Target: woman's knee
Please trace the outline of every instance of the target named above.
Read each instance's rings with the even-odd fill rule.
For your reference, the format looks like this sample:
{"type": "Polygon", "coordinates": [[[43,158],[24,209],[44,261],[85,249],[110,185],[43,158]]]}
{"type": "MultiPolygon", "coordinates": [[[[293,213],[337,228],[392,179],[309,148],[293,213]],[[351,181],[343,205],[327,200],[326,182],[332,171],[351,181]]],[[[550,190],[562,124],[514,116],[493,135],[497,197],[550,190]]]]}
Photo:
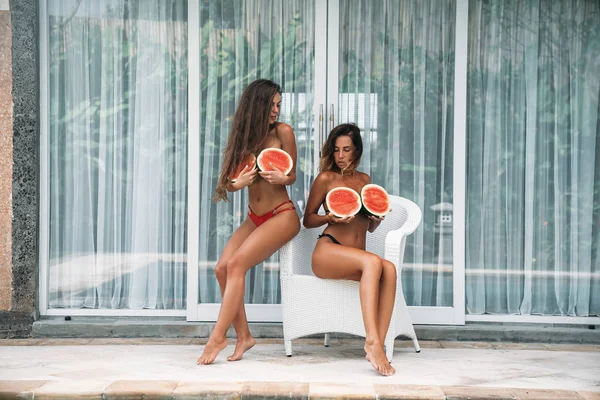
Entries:
{"type": "Polygon", "coordinates": [[[383,273],[390,277],[393,277],[395,280],[397,276],[397,271],[395,265],[391,262],[387,260],[384,259],[382,260],[383,264],[383,273]]]}
{"type": "Polygon", "coordinates": [[[215,267],[215,275],[218,281],[219,280],[226,279],[227,275],[227,262],[218,261],[215,267]]]}
{"type": "Polygon", "coordinates": [[[241,257],[232,256],[227,262],[226,269],[226,270],[227,277],[238,275],[244,275],[246,271],[245,264],[243,261],[241,257]]]}
{"type": "Polygon", "coordinates": [[[383,261],[380,257],[375,254],[368,253],[365,257],[365,270],[367,270],[375,274],[380,275],[382,274],[383,270],[383,261]]]}

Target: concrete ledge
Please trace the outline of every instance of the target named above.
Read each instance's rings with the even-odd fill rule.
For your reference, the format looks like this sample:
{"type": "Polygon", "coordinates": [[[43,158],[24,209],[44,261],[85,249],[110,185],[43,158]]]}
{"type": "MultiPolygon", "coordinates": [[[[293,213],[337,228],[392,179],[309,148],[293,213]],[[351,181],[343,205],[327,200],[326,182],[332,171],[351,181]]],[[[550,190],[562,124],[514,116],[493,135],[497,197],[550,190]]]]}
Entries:
{"type": "MultiPolygon", "coordinates": [[[[93,317],[73,317],[67,322],[64,317],[39,320],[33,323],[32,336],[38,338],[138,338],[142,337],[157,338],[204,338],[209,336],[215,323],[187,322],[182,318],[163,319],[157,318],[115,318],[93,317]]],[[[559,343],[600,344],[600,329],[591,329],[587,326],[556,326],[549,324],[509,324],[487,323],[469,323],[464,326],[415,326],[416,334],[420,341],[435,341],[439,340],[452,341],[518,342],[523,343],[559,343]]],[[[250,323],[250,330],[255,338],[283,338],[282,323],[250,323]]],[[[346,338],[352,336],[334,333],[331,337],[346,338]]],[[[234,332],[230,329],[229,336],[233,336],[234,332]]]]}
{"type": "Polygon", "coordinates": [[[27,399],[115,399],[172,399],[176,400],[201,398],[218,399],[330,399],[338,398],[357,399],[402,399],[429,400],[504,399],[523,399],[600,400],[600,392],[580,392],[564,390],[553,390],[485,387],[431,386],[372,384],[304,383],[302,382],[263,382],[259,381],[243,382],[218,382],[146,381],[142,380],[132,381],[66,381],[62,380],[46,381],[35,381],[20,380],[16,381],[0,381],[0,399],[12,398],[27,399]]]}

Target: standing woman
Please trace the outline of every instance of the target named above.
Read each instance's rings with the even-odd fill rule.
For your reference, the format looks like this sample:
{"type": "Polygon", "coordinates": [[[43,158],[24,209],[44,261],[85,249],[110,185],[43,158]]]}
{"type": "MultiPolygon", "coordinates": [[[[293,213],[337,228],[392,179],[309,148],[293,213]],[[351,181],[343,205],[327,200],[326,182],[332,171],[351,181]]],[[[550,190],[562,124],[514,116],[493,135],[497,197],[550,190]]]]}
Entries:
{"type": "Polygon", "coordinates": [[[338,187],[349,187],[360,193],[363,186],[371,182],[369,175],[356,170],[359,164],[363,149],[359,128],[353,124],[343,124],[336,127],[331,131],[323,148],[320,164],[320,172],[312,185],[305,212],[303,223],[306,228],[314,228],[327,224],[323,234],[319,236],[312,258],[312,269],[317,277],[325,279],[345,279],[359,281],[362,317],[366,332],[365,350],[367,359],[380,374],[388,376],[396,372],[386,358],[383,346],[388,329],[394,305],[396,289],[396,269],[394,264],[372,253],[365,251],[367,231],[372,232],[379,226],[382,218],[370,217],[361,214],[351,217],[340,218],[334,217],[325,207],[326,215],[319,215],[318,210],[325,201],[327,193],[332,189],[338,187]]]}
{"type": "Polygon", "coordinates": [[[235,351],[227,360],[232,361],[240,360],[245,352],[256,343],[250,333],[244,306],[245,275],[248,270],[268,258],[296,235],[300,229],[300,223],[294,206],[287,193],[285,186],[294,184],[296,177],[295,173],[297,152],[293,130],[288,124],[277,122],[281,101],[281,87],[270,80],[260,79],[253,82],[244,90],[235,113],[216,190],[215,201],[227,200],[227,192],[234,192],[248,187],[248,217],[233,234],[226,245],[216,266],[215,272],[222,295],[222,302],[218,319],[202,354],[198,360],[198,364],[210,364],[227,344],[226,333],[232,322],[237,336],[235,351]],[[250,154],[258,155],[261,150],[274,147],[284,150],[293,158],[293,170],[286,176],[281,171],[258,172],[246,166],[239,177],[232,183],[228,179],[250,154]]]}

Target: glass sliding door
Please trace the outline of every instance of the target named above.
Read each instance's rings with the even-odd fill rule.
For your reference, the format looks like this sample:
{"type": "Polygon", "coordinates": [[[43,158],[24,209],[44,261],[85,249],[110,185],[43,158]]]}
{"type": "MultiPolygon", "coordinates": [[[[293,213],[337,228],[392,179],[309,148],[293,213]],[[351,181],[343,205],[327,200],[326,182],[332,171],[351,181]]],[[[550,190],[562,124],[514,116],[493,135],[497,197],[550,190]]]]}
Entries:
{"type": "Polygon", "coordinates": [[[489,2],[471,0],[469,7],[469,117],[468,130],[466,307],[470,320],[503,320],[594,324],[600,321],[600,148],[600,5],[597,1],[541,2],[537,0],[514,2],[489,2]]]}
{"type": "Polygon", "coordinates": [[[354,122],[362,129],[364,150],[360,169],[370,175],[372,182],[385,187],[389,193],[406,197],[419,205],[423,212],[423,223],[407,242],[402,278],[405,296],[415,323],[464,323],[462,296],[463,263],[455,263],[453,213],[456,208],[454,173],[455,157],[455,72],[457,1],[388,0],[382,1],[339,0],[329,2],[328,81],[328,120],[332,123],[354,122]]]}
{"type": "Polygon", "coordinates": [[[187,110],[187,2],[178,0],[106,1],[86,0],[80,1],[40,0],[40,161],[41,165],[40,234],[40,310],[43,315],[183,315],[186,307],[186,260],[187,110]]]}
{"type": "MultiPolygon", "coordinates": [[[[190,3],[190,21],[191,67],[190,90],[198,92],[190,95],[190,113],[194,113],[190,120],[190,170],[195,172],[189,179],[196,181],[190,184],[190,218],[190,260],[197,260],[197,265],[191,265],[188,299],[198,306],[188,308],[188,320],[216,320],[222,296],[214,272],[216,263],[231,234],[245,220],[247,213],[247,195],[245,190],[229,194],[229,202],[216,203],[212,201],[233,116],[242,92],[249,83],[258,78],[268,78],[282,86],[282,102],[279,120],[293,126],[298,150],[296,183],[288,189],[301,217],[314,174],[314,135],[313,128],[315,33],[315,0],[290,0],[241,1],[227,0],[196,2],[190,3]]],[[[251,269],[246,276],[245,302],[249,321],[281,321],[278,252],[263,263],[251,269]]]]}

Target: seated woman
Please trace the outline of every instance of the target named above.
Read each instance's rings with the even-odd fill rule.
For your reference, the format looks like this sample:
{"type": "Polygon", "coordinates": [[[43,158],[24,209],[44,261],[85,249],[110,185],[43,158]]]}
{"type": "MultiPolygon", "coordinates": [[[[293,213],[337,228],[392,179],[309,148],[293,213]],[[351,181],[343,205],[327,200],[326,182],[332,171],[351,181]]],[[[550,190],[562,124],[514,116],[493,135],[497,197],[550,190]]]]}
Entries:
{"type": "Polygon", "coordinates": [[[337,187],[349,187],[360,193],[362,187],[370,182],[370,178],[367,174],[357,171],[363,149],[359,128],[353,124],[342,124],[332,130],[323,148],[320,163],[320,172],[312,185],[305,212],[303,223],[306,228],[313,228],[328,224],[319,238],[312,257],[312,269],[316,276],[326,279],[346,279],[359,281],[362,316],[366,332],[365,350],[367,359],[379,373],[386,376],[393,375],[395,371],[386,358],[383,346],[388,329],[394,305],[396,289],[396,269],[393,263],[365,250],[367,230],[372,233],[378,226],[382,219],[366,216],[360,213],[352,217],[338,218],[329,213],[326,208],[326,215],[319,215],[318,211],[330,190],[337,187]]]}

